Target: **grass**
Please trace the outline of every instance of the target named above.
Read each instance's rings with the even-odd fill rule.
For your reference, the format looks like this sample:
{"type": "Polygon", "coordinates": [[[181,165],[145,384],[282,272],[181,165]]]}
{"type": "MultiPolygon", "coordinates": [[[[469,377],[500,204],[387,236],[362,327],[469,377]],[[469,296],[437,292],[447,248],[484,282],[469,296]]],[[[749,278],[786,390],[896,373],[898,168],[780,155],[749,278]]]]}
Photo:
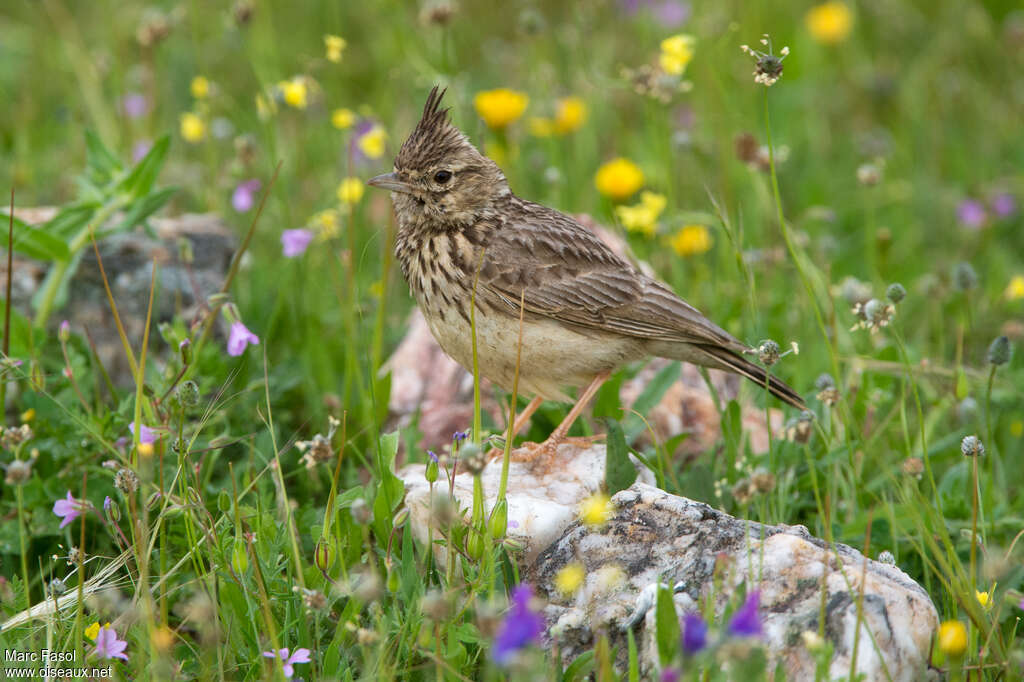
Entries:
{"type": "MultiPolygon", "coordinates": [[[[834,46],[816,41],[800,8],[738,1],[697,6],[678,30],[665,26],[646,8],[631,14],[618,3],[461,3],[446,24],[406,2],[336,3],[297,11],[283,2],[249,5],[69,3],[50,1],[0,10],[0,85],[10,104],[0,124],[0,186],[13,188],[16,205],[62,205],[67,221],[47,239],[14,224],[15,250],[64,272],[108,230],[130,229],[152,212],[215,211],[238,233],[241,248],[224,287],[197,328],[178,316],[147,338],[123,338],[136,382],[111,394],[83,329],[58,334],[62,297],[56,275],[35,308],[7,313],[4,374],[6,484],[0,497],[0,607],[4,619],[62,598],[60,617],[37,617],[0,631],[6,649],[76,651],[79,661],[101,664],[85,628],[111,620],[130,657],[112,664],[121,677],[255,679],[284,674],[262,651],[308,648],[312,659],[294,670],[307,679],[496,679],[507,672],[491,660],[495,629],[518,577],[500,527],[476,512],[472,529],[439,512],[438,537],[464,551],[459,571],[438,566],[407,531],[395,462],[427,461],[416,421],[393,431],[387,413],[391,379],[377,370],[403,335],[412,302],[391,255],[395,231],[386,194],[369,191],[353,203],[338,203],[339,183],[385,172],[433,83],[446,84],[454,121],[501,163],[516,194],[572,212],[586,212],[625,235],[634,254],[713,320],[752,345],[766,339],[800,346],[771,370],[807,396],[816,418],[807,443],[777,437],[763,456],[748,452],[734,406],[725,404],[720,444],[685,462],[649,449],[665,489],[761,522],[807,525],[813,534],[878,555],[885,551],[929,592],[942,619],[966,626],[964,653],[936,645],[933,664],[970,679],[1019,678],[1023,472],[1014,462],[1024,443],[1024,369],[1019,352],[997,368],[986,359],[993,338],[1024,336],[1024,297],[1012,295],[1011,279],[1024,273],[1024,148],[1019,125],[1023,18],[1004,2],[858,5],[850,33],[834,46]],[[592,180],[600,164],[616,156],[631,158],[666,204],[654,236],[625,230],[592,180]],[[639,67],[657,63],[660,40],[679,31],[697,38],[683,87],[666,102],[634,91],[639,67]],[[476,92],[511,87],[531,98],[524,117],[500,132],[488,130],[472,108],[476,92]],[[781,80],[768,90],[752,81],[753,60],[738,49],[765,33],[791,48],[781,80]],[[860,289],[881,301],[894,281],[907,289],[888,327],[851,330],[860,289]],[[589,113],[579,130],[546,137],[531,136],[529,117],[554,115],[558,97],[582,97],[589,113]],[[384,127],[388,137],[377,159],[361,153],[358,130],[332,127],[331,113],[342,106],[384,127]],[[714,240],[709,251],[682,256],[666,240],[687,224],[704,225],[714,240]],[[226,355],[223,332],[233,311],[261,340],[238,357],[226,355]],[[319,233],[313,247],[297,259],[281,257],[280,231],[302,226],[319,233]],[[62,530],[51,508],[69,490],[95,507],[62,530]],[[307,106],[278,101],[262,116],[255,98],[273,101],[278,83],[302,76],[307,106]],[[750,499],[729,492],[759,467],[774,473],[777,486],[750,499]],[[252,177],[263,183],[256,207],[240,214],[231,206],[234,187],[252,177]],[[769,156],[740,161],[735,141],[749,132],[769,156]],[[184,140],[180,116],[197,113],[206,127],[202,141],[184,140]],[[839,399],[831,406],[815,398],[820,374],[831,374],[839,399]],[[132,420],[161,430],[150,448],[127,432],[132,420]],[[974,229],[960,215],[965,199],[980,201],[986,216],[974,229]],[[134,174],[127,160],[146,141],[159,151],[134,174]],[[325,58],[326,33],[348,40],[339,64],[325,58]],[[113,477],[123,467],[137,474],[138,490],[118,491],[113,477]],[[963,457],[960,442],[974,434],[985,444],[984,457],[963,457]],[[136,119],[125,114],[123,97],[142,94],[147,110],[136,119]],[[1015,198],[1017,211],[998,216],[993,203],[1002,194],[1015,198]],[[315,450],[331,416],[341,422],[325,450],[315,450]],[[11,482],[14,461],[32,463],[28,477],[11,482]],[[213,84],[204,98],[190,92],[196,75],[213,84]],[[307,470],[297,441],[322,458],[307,470]],[[190,358],[178,353],[183,338],[191,338],[190,358]]],[[[592,657],[573,664],[531,647],[513,676],[567,679],[608,675],[609,643],[599,638],[592,657]]],[[[539,411],[528,438],[542,440],[567,409],[550,403],[539,411]]],[[[598,410],[639,428],[608,387],[597,397],[598,410]]],[[[503,429],[483,415],[472,437],[503,429]]],[[[608,382],[613,388],[640,369],[631,365],[608,382]]],[[[744,399],[763,405],[763,391],[748,387],[744,399]]]]}

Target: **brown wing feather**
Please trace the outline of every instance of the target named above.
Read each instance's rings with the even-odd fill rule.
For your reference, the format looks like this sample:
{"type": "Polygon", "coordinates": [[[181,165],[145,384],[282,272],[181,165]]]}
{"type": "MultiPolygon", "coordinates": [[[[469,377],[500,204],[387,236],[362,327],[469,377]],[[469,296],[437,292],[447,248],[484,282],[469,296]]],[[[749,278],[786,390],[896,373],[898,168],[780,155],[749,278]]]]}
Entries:
{"type": "Polygon", "coordinates": [[[516,221],[488,230],[484,260],[480,274],[481,291],[494,297],[517,312],[521,293],[525,289],[525,311],[584,327],[648,339],[670,340],[694,344],[716,344],[740,352],[748,348],[702,315],[698,310],[681,299],[663,284],[644,275],[617,255],[592,232],[568,216],[547,207],[513,198],[517,205],[502,214],[516,216],[516,221]]]}

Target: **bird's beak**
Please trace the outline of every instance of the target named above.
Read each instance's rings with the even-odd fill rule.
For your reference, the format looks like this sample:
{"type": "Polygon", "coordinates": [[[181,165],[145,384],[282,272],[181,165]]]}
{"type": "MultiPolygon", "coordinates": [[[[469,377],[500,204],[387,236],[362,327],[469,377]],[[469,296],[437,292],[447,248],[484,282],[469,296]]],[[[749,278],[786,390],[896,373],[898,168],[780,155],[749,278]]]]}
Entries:
{"type": "Polygon", "coordinates": [[[370,179],[367,184],[371,186],[397,192],[411,194],[413,191],[413,186],[405,182],[401,181],[395,172],[379,175],[370,179]]]}

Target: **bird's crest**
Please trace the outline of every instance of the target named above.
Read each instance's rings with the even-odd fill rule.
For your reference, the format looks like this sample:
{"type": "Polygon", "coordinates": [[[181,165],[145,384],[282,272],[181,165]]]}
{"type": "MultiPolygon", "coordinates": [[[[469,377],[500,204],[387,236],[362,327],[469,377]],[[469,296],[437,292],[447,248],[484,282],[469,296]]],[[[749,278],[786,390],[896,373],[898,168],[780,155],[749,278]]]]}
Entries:
{"type": "Polygon", "coordinates": [[[447,89],[441,90],[435,84],[426,100],[421,118],[412,132],[403,144],[395,161],[396,168],[407,169],[423,168],[470,144],[466,136],[451,123],[448,114],[449,108],[441,108],[441,101],[447,89]]]}

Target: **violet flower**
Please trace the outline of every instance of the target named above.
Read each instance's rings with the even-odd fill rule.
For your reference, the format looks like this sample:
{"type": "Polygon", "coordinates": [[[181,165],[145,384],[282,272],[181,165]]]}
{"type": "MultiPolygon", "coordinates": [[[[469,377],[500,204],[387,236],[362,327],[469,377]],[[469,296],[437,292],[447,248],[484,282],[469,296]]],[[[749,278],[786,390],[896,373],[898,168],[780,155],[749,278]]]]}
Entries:
{"type": "Polygon", "coordinates": [[[256,345],[260,343],[259,338],[245,327],[245,326],[239,319],[232,323],[227,344],[227,348],[229,356],[238,356],[243,353],[248,344],[256,345]]]}
{"type": "Polygon", "coordinates": [[[993,211],[999,218],[1007,218],[1013,216],[1016,212],[1016,203],[1014,197],[1007,193],[1002,193],[993,198],[991,205],[993,211]]]}
{"type": "Polygon", "coordinates": [[[283,671],[286,678],[291,679],[294,675],[294,664],[311,662],[310,650],[306,648],[300,648],[295,650],[290,656],[288,647],[279,649],[276,653],[272,650],[263,652],[262,655],[267,658],[278,658],[283,661],[283,671]]]}
{"type": "Polygon", "coordinates": [[[128,656],[124,652],[127,647],[127,641],[118,639],[117,634],[113,627],[108,624],[99,630],[95,639],[96,643],[94,653],[103,659],[119,658],[126,661],[128,660],[128,656]]]}
{"type": "Polygon", "coordinates": [[[538,643],[545,627],[545,621],[541,614],[530,609],[530,602],[533,596],[533,587],[528,583],[520,583],[512,593],[512,606],[501,625],[496,637],[492,653],[493,660],[500,665],[508,664],[517,653],[531,643],[538,643]]]}
{"type": "Polygon", "coordinates": [[[255,203],[255,198],[256,194],[261,189],[262,185],[260,179],[250,179],[239,184],[235,189],[232,195],[232,206],[236,212],[243,213],[252,209],[255,203]]]}
{"type": "MultiPolygon", "coordinates": [[[[156,430],[149,427],[143,424],[140,428],[139,439],[140,444],[150,444],[155,443],[158,438],[158,434],[156,430]]],[[[134,421],[129,424],[129,429],[133,436],[135,435],[135,425],[134,421]]]]}
{"type": "Polygon", "coordinates": [[[140,93],[128,93],[122,99],[122,108],[125,114],[128,118],[135,119],[141,118],[147,114],[149,109],[148,99],[140,93]]]}
{"type": "Polygon", "coordinates": [[[289,229],[283,231],[281,235],[282,251],[284,256],[290,258],[300,256],[306,251],[314,236],[312,231],[305,229],[289,229]]]}
{"type": "Polygon", "coordinates": [[[684,652],[689,655],[693,655],[704,649],[707,643],[707,636],[708,626],[699,613],[691,612],[684,617],[682,639],[682,644],[684,652]]]}
{"type": "Polygon", "coordinates": [[[957,206],[957,215],[960,222],[967,228],[976,230],[980,228],[984,225],[986,218],[986,214],[984,206],[978,201],[971,199],[965,199],[957,206]]]}
{"type": "Polygon", "coordinates": [[[758,616],[759,598],[759,591],[754,590],[748,594],[744,603],[734,614],[728,625],[728,631],[734,635],[744,637],[759,637],[763,632],[761,623],[758,616]]]}
{"type": "Polygon", "coordinates": [[[137,163],[143,159],[148,154],[152,147],[152,142],[147,139],[136,141],[132,148],[131,158],[133,163],[137,163]]]}
{"type": "Polygon", "coordinates": [[[77,518],[83,513],[89,511],[90,507],[88,501],[79,500],[73,497],[70,491],[67,491],[66,499],[60,499],[55,502],[53,508],[53,512],[58,516],[63,518],[59,527],[63,529],[77,518]]]}

